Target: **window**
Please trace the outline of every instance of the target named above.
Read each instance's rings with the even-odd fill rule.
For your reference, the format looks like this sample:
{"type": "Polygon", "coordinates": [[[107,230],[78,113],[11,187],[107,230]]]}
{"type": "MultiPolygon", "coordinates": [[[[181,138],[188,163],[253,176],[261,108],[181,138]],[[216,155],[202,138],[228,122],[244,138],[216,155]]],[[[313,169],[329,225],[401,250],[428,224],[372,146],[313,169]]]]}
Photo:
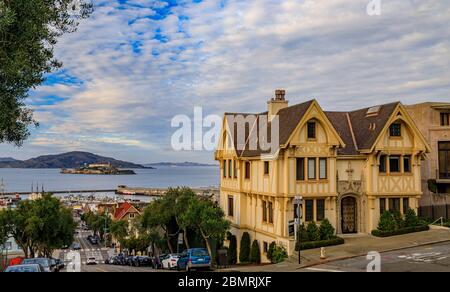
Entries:
{"type": "Polygon", "coordinates": [[[313,212],[314,212],[313,204],[313,200],[305,200],[305,218],[306,222],[309,222],[314,221],[314,216],[313,212]]]}
{"type": "Polygon", "coordinates": [[[325,158],[320,158],[319,163],[319,178],[322,179],[327,179],[327,159],[325,158]]]}
{"type": "Polygon", "coordinates": [[[409,198],[403,198],[403,213],[406,214],[406,212],[410,209],[409,204],[409,198]]]}
{"type": "Polygon", "coordinates": [[[441,118],[441,126],[449,126],[450,124],[450,113],[442,113],[440,114],[441,118]]]}
{"type": "Polygon", "coordinates": [[[264,163],[264,175],[269,175],[269,163],[270,162],[266,161],[264,163]]]}
{"type": "Polygon", "coordinates": [[[380,215],[382,215],[386,210],[386,199],[384,198],[380,198],[379,202],[380,204],[380,215]]]}
{"type": "Polygon", "coordinates": [[[387,159],[386,155],[382,155],[381,157],[380,155],[380,159],[379,172],[382,173],[386,173],[386,163],[387,159]]]}
{"type": "Polygon", "coordinates": [[[263,220],[263,222],[267,222],[267,203],[268,202],[264,201],[262,203],[263,220]]]}
{"type": "Polygon", "coordinates": [[[389,164],[390,172],[393,173],[399,173],[400,171],[400,156],[390,156],[389,159],[389,164]]]}
{"type": "Polygon", "coordinates": [[[234,217],[234,200],[233,196],[229,196],[228,199],[228,216],[233,217],[234,217]]]}
{"type": "Polygon", "coordinates": [[[131,219],[135,218],[135,214],[134,213],[130,213],[129,216],[130,220],[131,219]]]}
{"type": "Polygon", "coordinates": [[[268,252],[268,243],[267,242],[263,242],[263,252],[266,253],[268,252]]]}
{"type": "Polygon", "coordinates": [[[250,162],[246,162],[245,165],[245,179],[250,179],[250,175],[251,167],[250,162]]]}
{"type": "Polygon", "coordinates": [[[233,165],[232,167],[233,161],[234,160],[229,160],[228,165],[228,177],[231,178],[232,178],[232,173],[233,165]]]}
{"type": "Polygon", "coordinates": [[[317,221],[323,221],[321,220],[325,219],[325,200],[323,199],[319,199],[316,201],[317,207],[317,221]]]}
{"type": "Polygon", "coordinates": [[[308,139],[316,139],[316,123],[314,122],[308,122],[307,125],[307,131],[308,139]]]}
{"type": "Polygon", "coordinates": [[[390,126],[390,136],[393,137],[401,137],[401,124],[399,123],[395,123],[390,126]]]}
{"type": "Polygon", "coordinates": [[[400,199],[398,198],[390,198],[389,201],[389,211],[393,212],[396,211],[400,211],[400,199]]]}
{"type": "Polygon", "coordinates": [[[270,202],[268,204],[268,211],[269,217],[268,219],[269,223],[273,223],[274,222],[273,219],[273,204],[274,203],[270,202]]]}
{"type": "Polygon", "coordinates": [[[439,177],[442,179],[446,179],[450,178],[450,142],[439,142],[438,146],[439,150],[439,177]]]}
{"type": "Polygon", "coordinates": [[[309,158],[308,161],[308,178],[309,180],[313,180],[316,179],[316,159],[314,158],[309,158]]]}
{"type": "Polygon", "coordinates": [[[411,156],[404,156],[403,159],[403,168],[405,173],[410,173],[411,171],[411,156]]]}
{"type": "Polygon", "coordinates": [[[223,177],[226,178],[227,176],[227,160],[224,160],[223,165],[223,177]]]}
{"type": "Polygon", "coordinates": [[[233,172],[234,178],[237,178],[237,162],[238,161],[234,160],[233,167],[233,172]]]}
{"type": "Polygon", "coordinates": [[[296,161],[296,177],[297,181],[300,181],[305,180],[305,159],[303,158],[297,158],[296,161]]]}

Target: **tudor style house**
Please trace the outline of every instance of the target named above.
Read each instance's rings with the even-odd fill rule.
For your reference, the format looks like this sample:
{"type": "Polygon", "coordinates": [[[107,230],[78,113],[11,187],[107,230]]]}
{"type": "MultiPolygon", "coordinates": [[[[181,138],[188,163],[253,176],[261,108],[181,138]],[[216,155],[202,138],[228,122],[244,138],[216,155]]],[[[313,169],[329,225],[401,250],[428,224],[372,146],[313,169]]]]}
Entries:
{"type": "Polygon", "coordinates": [[[245,146],[238,143],[238,128],[234,122],[238,116],[248,117],[253,114],[225,113],[221,138],[215,156],[221,166],[220,203],[232,225],[231,232],[240,240],[243,232],[248,232],[253,240],[258,240],[262,247],[263,257],[270,243],[274,241],[285,246],[289,254],[293,252],[295,244],[292,223],[298,215],[294,201],[297,196],[302,196],[302,222],[320,221],[327,217],[338,233],[368,233],[377,228],[380,216],[385,210],[397,210],[403,213],[409,208],[417,210],[421,194],[421,163],[430,149],[424,138],[401,103],[393,103],[347,112],[324,112],[315,99],[289,107],[284,90],[277,90],[275,97],[268,102],[268,111],[253,115],[257,118],[253,122],[245,125],[245,146]],[[279,131],[279,147],[274,151],[265,151],[259,148],[250,148],[252,132],[264,131],[258,124],[259,119],[268,118],[270,131],[267,136],[274,136],[273,118],[278,117],[279,131]]]}

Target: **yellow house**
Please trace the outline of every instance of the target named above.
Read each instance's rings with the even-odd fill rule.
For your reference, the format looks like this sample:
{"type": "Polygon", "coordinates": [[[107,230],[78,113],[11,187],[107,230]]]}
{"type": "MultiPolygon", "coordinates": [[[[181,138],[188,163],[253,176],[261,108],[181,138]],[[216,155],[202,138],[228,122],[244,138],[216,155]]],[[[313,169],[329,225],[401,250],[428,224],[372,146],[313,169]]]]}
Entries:
{"type": "Polygon", "coordinates": [[[221,164],[220,203],[232,225],[231,232],[238,238],[238,245],[243,233],[248,232],[253,240],[258,240],[264,256],[269,244],[274,241],[285,246],[291,255],[295,246],[293,223],[297,216],[295,198],[301,196],[303,200],[302,209],[302,222],[320,222],[326,217],[335,228],[338,234],[349,233],[369,233],[378,226],[380,214],[386,210],[398,210],[403,213],[409,208],[417,210],[421,192],[420,164],[429,150],[428,144],[400,102],[348,112],[324,112],[316,100],[290,106],[285,99],[285,90],[276,90],[276,96],[269,101],[267,112],[256,114],[225,113],[221,138],[215,157],[221,164]],[[261,139],[267,136],[278,140],[277,149],[261,149],[261,139]],[[269,120],[267,135],[259,120],[269,120]],[[239,129],[244,129],[244,139],[240,138],[239,129]],[[244,127],[237,124],[244,119],[244,127]],[[256,137],[257,141],[250,141],[256,137]]]}

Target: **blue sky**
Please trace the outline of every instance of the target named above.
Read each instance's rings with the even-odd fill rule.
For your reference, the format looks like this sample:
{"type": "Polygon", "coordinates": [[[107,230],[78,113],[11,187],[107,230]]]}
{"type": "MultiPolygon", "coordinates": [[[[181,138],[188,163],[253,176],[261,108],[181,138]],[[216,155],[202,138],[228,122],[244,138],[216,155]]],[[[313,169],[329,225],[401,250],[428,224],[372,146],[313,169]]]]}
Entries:
{"type": "Polygon", "coordinates": [[[213,154],[209,152],[174,152],[169,143],[174,130],[170,126],[171,118],[177,114],[193,115],[194,106],[202,106],[206,114],[222,114],[226,111],[264,111],[268,100],[276,88],[285,88],[291,105],[315,97],[325,110],[346,110],[399,100],[406,104],[424,101],[449,101],[450,83],[450,3],[437,0],[382,0],[382,15],[368,16],[365,9],[370,0],[335,0],[331,1],[295,0],[210,0],[206,1],[94,0],[95,11],[91,18],[82,23],[77,32],[63,37],[55,50],[57,57],[65,64],[63,69],[50,75],[45,83],[31,92],[28,101],[41,125],[21,149],[7,144],[0,145],[0,156],[12,156],[23,160],[38,155],[77,150],[83,150],[137,162],[186,161],[213,162],[213,154]]]}

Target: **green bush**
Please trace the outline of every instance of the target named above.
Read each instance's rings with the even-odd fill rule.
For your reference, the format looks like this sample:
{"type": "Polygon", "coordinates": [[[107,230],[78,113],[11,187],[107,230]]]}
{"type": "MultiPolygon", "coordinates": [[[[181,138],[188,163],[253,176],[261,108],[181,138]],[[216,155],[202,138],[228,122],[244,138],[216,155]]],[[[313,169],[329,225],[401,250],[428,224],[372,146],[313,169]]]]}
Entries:
{"type": "Polygon", "coordinates": [[[419,221],[418,217],[413,209],[409,209],[406,211],[405,218],[405,227],[412,227],[417,226],[419,225],[419,221]]]}
{"type": "Polygon", "coordinates": [[[394,218],[395,222],[396,229],[401,229],[405,227],[405,220],[404,222],[403,217],[400,211],[395,211],[392,213],[394,218]]]}
{"type": "Polygon", "coordinates": [[[273,250],[271,262],[275,264],[277,263],[281,263],[282,262],[288,257],[287,252],[285,248],[281,246],[275,246],[274,250],[273,250]]]}
{"type": "Polygon", "coordinates": [[[241,239],[240,250],[239,259],[240,263],[246,263],[250,262],[250,237],[249,233],[245,232],[244,232],[241,239]]]}
{"type": "Polygon", "coordinates": [[[276,243],[274,242],[272,242],[269,246],[267,253],[267,257],[272,263],[273,261],[273,254],[275,250],[276,246],[276,243]]]}
{"type": "Polygon", "coordinates": [[[395,230],[386,231],[378,230],[374,230],[372,231],[372,235],[378,237],[387,237],[412,233],[426,231],[430,230],[428,225],[421,225],[423,226],[419,226],[407,227],[395,230]]]}
{"type": "Polygon", "coordinates": [[[228,264],[231,265],[235,265],[237,262],[237,240],[236,236],[232,235],[228,237],[230,242],[228,254],[228,264]]]}
{"type": "Polygon", "coordinates": [[[318,241],[314,241],[304,242],[300,244],[296,243],[296,251],[303,250],[319,248],[329,246],[340,245],[345,243],[344,239],[337,237],[334,238],[329,240],[318,241]]]}
{"type": "Polygon", "coordinates": [[[306,230],[308,238],[308,241],[319,241],[320,239],[320,235],[319,228],[318,228],[316,223],[314,221],[309,223],[306,230]]]}
{"type": "Polygon", "coordinates": [[[250,258],[250,262],[256,264],[260,264],[261,262],[261,253],[258,241],[256,240],[254,240],[251,247],[250,258]]]}
{"type": "Polygon", "coordinates": [[[328,219],[324,219],[321,223],[319,229],[320,239],[323,240],[329,240],[335,237],[335,230],[333,226],[331,224],[328,219]]]}
{"type": "Polygon", "coordinates": [[[377,229],[381,231],[394,231],[396,228],[396,224],[395,220],[393,216],[390,212],[386,211],[381,215],[380,219],[379,224],[377,229]]]}

